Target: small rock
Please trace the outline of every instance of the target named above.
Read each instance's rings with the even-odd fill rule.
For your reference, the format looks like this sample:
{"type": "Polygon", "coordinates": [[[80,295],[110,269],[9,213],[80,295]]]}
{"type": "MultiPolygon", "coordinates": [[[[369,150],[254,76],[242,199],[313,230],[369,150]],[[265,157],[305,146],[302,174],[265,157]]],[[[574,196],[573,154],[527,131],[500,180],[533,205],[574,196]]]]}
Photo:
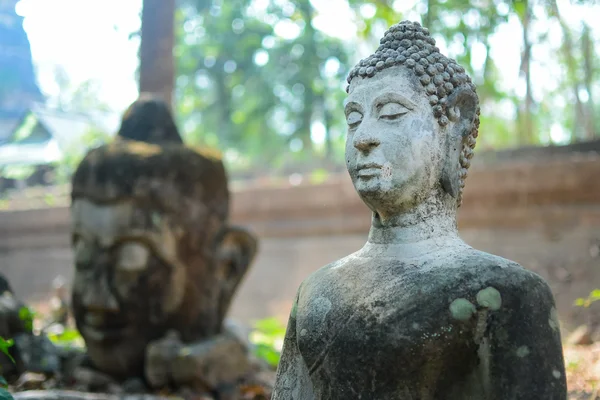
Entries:
{"type": "Polygon", "coordinates": [[[590,328],[586,325],[581,325],[570,334],[567,339],[567,343],[570,345],[589,345],[593,344],[590,328]]]}
{"type": "Polygon", "coordinates": [[[179,352],[184,346],[177,332],[173,331],[169,331],[165,337],[149,344],[146,349],[145,373],[145,377],[150,386],[156,389],[168,386],[171,374],[171,364],[179,352]]]}
{"type": "Polygon", "coordinates": [[[15,384],[16,390],[20,391],[33,390],[44,389],[44,384],[47,378],[44,374],[29,372],[24,372],[19,378],[15,384]]]}
{"type": "Polygon", "coordinates": [[[14,347],[18,359],[22,364],[22,370],[24,371],[48,374],[54,374],[60,371],[61,364],[56,346],[45,336],[41,335],[34,335],[25,333],[14,336],[14,347]]]}
{"type": "Polygon", "coordinates": [[[124,392],[127,393],[147,393],[147,388],[145,384],[141,379],[137,378],[132,378],[127,380],[121,385],[124,392]]]}
{"type": "Polygon", "coordinates": [[[188,383],[195,387],[208,386],[209,389],[214,390],[228,384],[233,384],[251,371],[245,346],[236,338],[231,335],[222,334],[197,344],[185,346],[179,353],[172,365],[172,375],[175,381],[180,384],[188,383]]]}
{"type": "Polygon", "coordinates": [[[124,388],[119,385],[115,383],[111,383],[106,386],[106,392],[110,394],[121,394],[125,393],[124,388]]]}
{"type": "Polygon", "coordinates": [[[87,389],[85,390],[95,391],[99,391],[107,389],[111,385],[116,385],[117,382],[107,375],[97,371],[84,367],[79,367],[74,370],[73,375],[77,383],[77,385],[81,385],[87,389]]]}

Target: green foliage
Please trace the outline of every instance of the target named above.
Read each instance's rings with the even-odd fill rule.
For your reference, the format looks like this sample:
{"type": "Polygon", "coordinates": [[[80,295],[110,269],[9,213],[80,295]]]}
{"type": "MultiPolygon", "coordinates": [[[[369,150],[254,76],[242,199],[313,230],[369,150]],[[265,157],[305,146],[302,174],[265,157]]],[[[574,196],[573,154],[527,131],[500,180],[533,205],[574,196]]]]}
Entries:
{"type": "Polygon", "coordinates": [[[82,348],[85,346],[84,341],[78,330],[74,329],[66,329],[61,333],[49,333],[48,338],[54,343],[60,346],[82,348]]]}
{"type": "Polygon", "coordinates": [[[25,328],[28,330],[32,330],[33,328],[33,322],[36,315],[36,313],[31,309],[25,306],[24,306],[19,309],[19,317],[24,324],[25,328]]]}
{"type": "Polygon", "coordinates": [[[278,365],[281,354],[282,346],[286,328],[277,318],[269,318],[257,322],[253,331],[250,336],[250,341],[254,344],[256,356],[264,360],[270,365],[274,367],[278,365]]]}
{"type": "Polygon", "coordinates": [[[575,302],[575,306],[586,307],[584,308],[590,307],[591,304],[597,301],[600,301],[600,289],[595,289],[589,294],[587,298],[578,298],[575,302]]]}
{"type": "Polygon", "coordinates": [[[1,337],[0,338],[0,352],[4,353],[14,364],[15,362],[9,351],[9,348],[13,346],[15,342],[11,339],[5,339],[1,337]]]}
{"type": "Polygon", "coordinates": [[[554,0],[542,5],[528,1],[498,0],[419,0],[410,4],[393,0],[349,0],[338,2],[340,7],[347,6],[353,14],[359,43],[349,42],[328,35],[317,28],[318,1],[267,0],[259,2],[248,0],[184,0],[177,11],[175,58],[177,67],[175,98],[178,121],[189,143],[222,147],[229,168],[233,173],[297,171],[299,166],[318,165],[325,159],[329,165],[342,165],[346,127],[343,112],[345,78],[348,71],[365,53],[364,49],[376,49],[381,34],[388,26],[405,18],[418,19],[431,30],[432,34],[449,55],[465,66],[477,85],[482,109],[482,127],[478,146],[493,149],[531,143],[549,144],[557,139],[549,133],[559,125],[567,134],[567,141],[585,133],[586,126],[600,126],[600,115],[592,100],[581,100],[585,115],[574,106],[573,93],[587,92],[591,96],[593,87],[598,87],[597,41],[592,27],[577,28],[565,25],[553,8],[554,0]],[[544,32],[527,35],[532,46],[544,46],[556,50],[557,84],[534,88],[546,97],[524,107],[524,95],[515,88],[506,89],[504,72],[498,65],[503,52],[494,52],[493,36],[510,21],[519,24],[546,22],[560,27],[564,38],[570,37],[571,51],[562,51],[566,46],[550,41],[550,36],[544,32]],[[530,125],[530,132],[523,132],[530,125]]]}
{"type": "Polygon", "coordinates": [[[27,115],[22,123],[13,134],[12,141],[17,142],[21,142],[25,140],[30,137],[38,123],[37,117],[31,113],[27,115]]]}
{"type": "Polygon", "coordinates": [[[12,165],[8,166],[0,167],[0,176],[9,179],[20,180],[24,180],[28,178],[35,172],[35,168],[33,166],[21,165],[12,165]]]}

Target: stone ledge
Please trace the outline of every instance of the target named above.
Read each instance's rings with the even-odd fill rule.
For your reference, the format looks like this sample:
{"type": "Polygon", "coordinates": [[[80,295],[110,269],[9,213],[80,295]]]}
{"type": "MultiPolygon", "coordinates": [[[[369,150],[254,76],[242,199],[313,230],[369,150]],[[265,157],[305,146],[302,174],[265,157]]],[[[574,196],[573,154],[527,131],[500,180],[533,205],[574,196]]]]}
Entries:
{"type": "MultiPolygon", "coordinates": [[[[578,224],[600,226],[600,157],[584,157],[576,153],[573,157],[546,160],[533,163],[517,162],[485,167],[473,168],[468,179],[463,204],[459,212],[459,228],[530,229],[567,228],[578,224]]],[[[323,184],[265,188],[255,187],[233,191],[231,219],[233,223],[251,228],[262,237],[285,237],[355,233],[367,233],[370,223],[370,212],[357,195],[347,174],[335,176],[323,184]]],[[[0,249],[31,247],[69,246],[69,207],[57,207],[44,209],[0,212],[0,249]]]]}

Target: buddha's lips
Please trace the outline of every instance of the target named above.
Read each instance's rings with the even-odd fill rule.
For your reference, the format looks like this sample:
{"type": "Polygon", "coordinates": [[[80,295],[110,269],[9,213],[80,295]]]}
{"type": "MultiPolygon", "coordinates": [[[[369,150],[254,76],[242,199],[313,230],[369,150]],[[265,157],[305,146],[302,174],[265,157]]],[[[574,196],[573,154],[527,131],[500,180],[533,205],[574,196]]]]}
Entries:
{"type": "Polygon", "coordinates": [[[372,163],[358,164],[357,167],[357,171],[360,171],[366,169],[381,169],[382,167],[381,165],[377,163],[371,162],[372,163]]]}
{"type": "Polygon", "coordinates": [[[367,178],[375,176],[380,174],[382,166],[378,164],[374,163],[368,163],[366,164],[359,164],[357,167],[357,175],[358,177],[367,178]]]}

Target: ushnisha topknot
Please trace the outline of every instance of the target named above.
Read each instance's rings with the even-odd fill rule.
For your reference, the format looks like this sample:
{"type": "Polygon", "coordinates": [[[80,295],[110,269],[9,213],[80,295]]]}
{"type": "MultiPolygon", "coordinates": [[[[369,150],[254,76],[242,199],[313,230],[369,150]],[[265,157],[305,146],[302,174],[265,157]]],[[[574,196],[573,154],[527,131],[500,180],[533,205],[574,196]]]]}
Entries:
{"type": "MultiPolygon", "coordinates": [[[[413,71],[425,89],[431,106],[440,126],[446,126],[453,117],[453,110],[447,109],[447,98],[458,87],[472,91],[477,99],[476,88],[462,66],[458,65],[456,61],[448,58],[440,53],[434,38],[430,34],[428,29],[421,26],[418,22],[403,21],[390,27],[381,39],[379,47],[374,54],[360,61],[350,72],[347,79],[348,85],[345,91],[349,92],[351,80],[356,77],[367,78],[372,77],[378,72],[390,67],[401,65],[413,71]]],[[[461,166],[460,179],[460,191],[456,199],[460,207],[466,177],[474,152],[479,125],[479,106],[477,108],[472,127],[464,141],[459,161],[461,166]]]]}

